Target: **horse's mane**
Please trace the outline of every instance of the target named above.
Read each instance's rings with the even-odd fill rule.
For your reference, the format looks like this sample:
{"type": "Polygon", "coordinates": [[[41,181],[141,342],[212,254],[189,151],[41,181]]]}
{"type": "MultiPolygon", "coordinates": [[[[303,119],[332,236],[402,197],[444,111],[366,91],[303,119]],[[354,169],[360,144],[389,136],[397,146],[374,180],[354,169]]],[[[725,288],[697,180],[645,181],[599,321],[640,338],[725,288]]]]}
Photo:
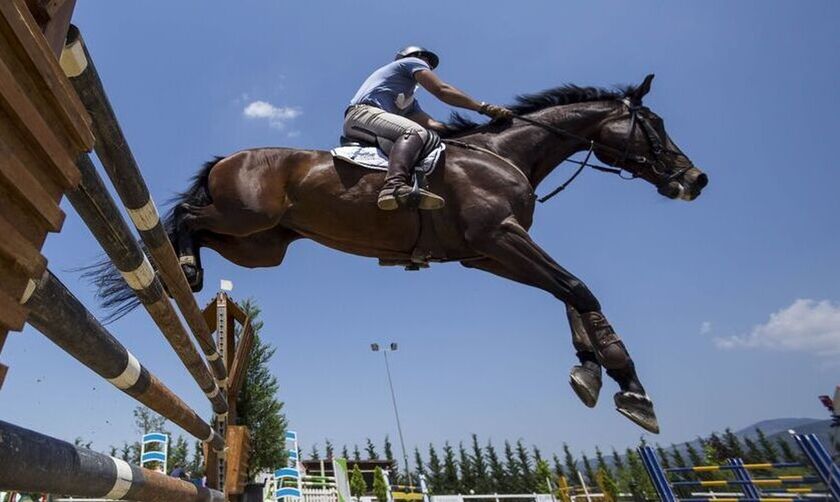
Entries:
{"type": "MultiPolygon", "coordinates": [[[[549,107],[579,103],[621,99],[635,91],[636,86],[621,86],[609,89],[597,87],[582,87],[571,84],[567,84],[536,93],[518,95],[514,104],[507,106],[516,114],[523,115],[539,111],[549,107]]],[[[488,123],[478,123],[457,112],[453,112],[447,125],[449,131],[441,136],[450,137],[463,134],[474,130],[488,123]]]]}

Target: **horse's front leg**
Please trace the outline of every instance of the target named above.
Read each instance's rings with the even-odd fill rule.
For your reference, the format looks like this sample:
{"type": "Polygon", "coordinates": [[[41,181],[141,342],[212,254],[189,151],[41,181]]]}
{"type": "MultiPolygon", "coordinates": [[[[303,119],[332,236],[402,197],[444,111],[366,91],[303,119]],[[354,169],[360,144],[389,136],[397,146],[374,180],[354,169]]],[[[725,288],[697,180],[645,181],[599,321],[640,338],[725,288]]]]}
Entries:
{"type": "Polygon", "coordinates": [[[619,412],[649,431],[658,433],[659,429],[652,403],[637,376],[633,362],[626,348],[603,314],[598,300],[581,281],[558,264],[531,239],[527,232],[513,217],[508,217],[492,232],[478,232],[469,239],[473,248],[499,265],[504,272],[503,276],[547,291],[580,313],[581,324],[600,364],[606,368],[609,376],[619,384],[621,391],[615,395],[616,406],[619,412]]]}
{"type": "MultiPolygon", "coordinates": [[[[602,383],[602,369],[588,337],[579,312],[566,302],[566,312],[571,332],[573,347],[580,364],[574,366],[570,372],[570,385],[584,404],[589,407],[594,407],[597,403],[602,383]]],[[[504,278],[534,287],[534,283],[517,271],[512,271],[493,258],[485,258],[463,261],[462,265],[466,267],[485,271],[504,278]]]]}

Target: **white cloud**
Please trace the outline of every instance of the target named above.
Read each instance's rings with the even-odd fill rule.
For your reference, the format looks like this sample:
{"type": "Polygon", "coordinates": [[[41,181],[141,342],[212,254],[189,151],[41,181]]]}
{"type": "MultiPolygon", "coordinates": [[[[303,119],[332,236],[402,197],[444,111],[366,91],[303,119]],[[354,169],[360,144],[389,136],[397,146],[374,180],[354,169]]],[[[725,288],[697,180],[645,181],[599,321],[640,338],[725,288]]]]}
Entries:
{"type": "Polygon", "coordinates": [[[279,107],[265,101],[258,101],[250,102],[244,109],[243,113],[247,118],[254,119],[263,119],[267,120],[270,126],[279,129],[284,129],[288,122],[300,116],[302,112],[299,108],[291,107],[279,107]]]}
{"type": "Polygon", "coordinates": [[[725,349],[748,348],[763,348],[787,351],[807,352],[823,356],[833,356],[840,355],[840,305],[836,305],[827,300],[819,301],[807,299],[797,299],[789,306],[771,314],[767,322],[753,327],[749,333],[725,338],[717,338],[713,341],[717,347],[725,349]]]}
{"type": "Polygon", "coordinates": [[[711,332],[712,324],[710,321],[704,321],[701,323],[700,330],[700,334],[703,335],[707,334],[711,332]]]}

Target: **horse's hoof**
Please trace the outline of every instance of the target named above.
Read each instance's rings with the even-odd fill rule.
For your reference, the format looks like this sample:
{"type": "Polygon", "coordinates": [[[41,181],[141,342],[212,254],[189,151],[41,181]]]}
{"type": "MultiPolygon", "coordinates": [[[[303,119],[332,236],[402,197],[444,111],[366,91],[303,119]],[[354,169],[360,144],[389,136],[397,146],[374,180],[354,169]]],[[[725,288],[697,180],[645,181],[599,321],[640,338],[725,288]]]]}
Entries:
{"type": "Polygon", "coordinates": [[[203,269],[200,268],[193,265],[186,264],[182,264],[181,267],[184,274],[190,287],[192,292],[198,292],[202,290],[203,284],[203,269]]]}
{"type": "Polygon", "coordinates": [[[575,393],[586,406],[591,408],[595,406],[597,402],[602,384],[600,366],[597,370],[583,366],[577,365],[571,369],[569,382],[575,393]]]}
{"type": "Polygon", "coordinates": [[[644,429],[652,433],[658,434],[660,431],[658,422],[653,408],[653,404],[651,400],[647,395],[631,392],[620,392],[615,394],[614,398],[617,411],[644,429]]]}

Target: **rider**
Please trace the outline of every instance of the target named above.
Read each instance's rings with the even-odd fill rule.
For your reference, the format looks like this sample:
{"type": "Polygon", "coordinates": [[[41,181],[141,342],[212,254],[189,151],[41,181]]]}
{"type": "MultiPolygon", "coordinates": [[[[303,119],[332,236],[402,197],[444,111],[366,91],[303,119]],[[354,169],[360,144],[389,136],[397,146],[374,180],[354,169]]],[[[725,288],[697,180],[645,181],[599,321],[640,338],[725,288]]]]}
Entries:
{"type": "MultiPolygon", "coordinates": [[[[345,114],[343,130],[346,137],[375,143],[382,147],[392,143],[389,154],[389,167],[377,203],[379,209],[392,210],[406,203],[410,192],[410,172],[424,150],[437,141],[436,135],[430,131],[445,131],[446,125],[435,120],[422,110],[413,95],[418,84],[446,104],[479,112],[493,118],[500,119],[512,117],[512,112],[504,107],[476,101],[463,92],[441,80],[432,70],[437,67],[439,60],[437,55],[423,47],[408,46],[398,52],[394,61],[383,66],[375,71],[366,79],[353,98],[345,114]]],[[[438,209],[444,206],[444,198],[420,188],[419,209],[438,209]]]]}

